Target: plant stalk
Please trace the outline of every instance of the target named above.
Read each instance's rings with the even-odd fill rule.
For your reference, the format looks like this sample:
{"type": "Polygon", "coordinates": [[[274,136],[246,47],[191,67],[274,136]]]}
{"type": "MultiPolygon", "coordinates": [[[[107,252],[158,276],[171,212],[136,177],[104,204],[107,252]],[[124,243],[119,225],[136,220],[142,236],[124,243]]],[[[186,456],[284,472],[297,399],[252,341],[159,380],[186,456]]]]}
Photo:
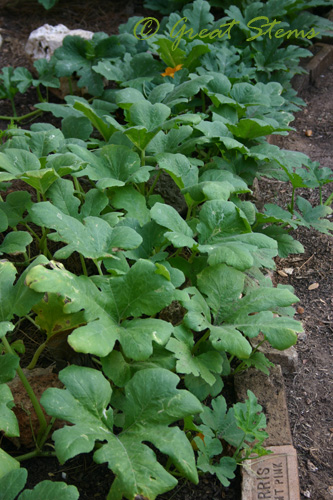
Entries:
{"type": "Polygon", "coordinates": [[[88,276],[87,270],[84,258],[83,257],[81,254],[79,254],[82,268],[83,272],[85,276],[88,276]]]}
{"type": "MultiPolygon", "coordinates": [[[[39,421],[40,427],[37,438],[38,443],[44,434],[47,427],[47,422],[45,416],[38,400],[22,369],[19,365],[16,371],[31,401],[39,421]]],[[[2,342],[7,353],[15,354],[12,349],[6,338],[7,337],[3,337],[2,342]]]]}
{"type": "Polygon", "coordinates": [[[208,339],[209,335],[210,335],[210,331],[208,329],[205,334],[203,334],[201,338],[196,342],[192,349],[192,356],[196,352],[201,343],[208,339]]]}
{"type": "Polygon", "coordinates": [[[162,172],[162,170],[159,170],[149,190],[147,194],[148,197],[153,193],[157,183],[159,179],[162,172]]]}
{"type": "Polygon", "coordinates": [[[47,340],[39,346],[37,350],[35,352],[31,361],[27,367],[27,369],[31,370],[32,369],[35,367],[41,353],[43,352],[47,345],[48,340],[47,340]]]}
{"type": "Polygon", "coordinates": [[[24,120],[34,116],[41,115],[42,113],[42,111],[40,110],[36,110],[29,113],[18,117],[19,116],[5,116],[1,115],[0,118],[2,120],[11,121],[15,121],[20,122],[24,120]]]}
{"type": "Polygon", "coordinates": [[[56,456],[56,453],[54,452],[41,452],[41,451],[37,449],[33,451],[14,458],[16,460],[20,462],[36,457],[52,457],[56,456]]]}

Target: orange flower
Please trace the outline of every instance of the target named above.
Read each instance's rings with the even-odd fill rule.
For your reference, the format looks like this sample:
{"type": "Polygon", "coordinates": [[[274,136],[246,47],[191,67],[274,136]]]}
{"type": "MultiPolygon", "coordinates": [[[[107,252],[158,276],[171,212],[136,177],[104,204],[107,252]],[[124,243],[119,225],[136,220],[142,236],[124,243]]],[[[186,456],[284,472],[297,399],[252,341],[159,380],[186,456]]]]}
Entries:
{"type": "Polygon", "coordinates": [[[163,77],[168,76],[172,76],[170,77],[174,78],[175,71],[176,72],[182,69],[183,64],[179,64],[174,67],[175,68],[167,67],[164,73],[161,73],[161,74],[163,77]]]}

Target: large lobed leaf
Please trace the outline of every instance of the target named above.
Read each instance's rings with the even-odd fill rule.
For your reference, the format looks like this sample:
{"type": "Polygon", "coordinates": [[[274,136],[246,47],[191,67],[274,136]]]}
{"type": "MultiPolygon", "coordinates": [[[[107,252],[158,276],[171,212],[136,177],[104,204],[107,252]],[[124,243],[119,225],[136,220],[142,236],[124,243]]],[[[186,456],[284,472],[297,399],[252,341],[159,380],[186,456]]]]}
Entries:
{"type": "Polygon", "coordinates": [[[74,426],[67,426],[54,432],[56,452],[61,463],[78,454],[91,451],[94,447],[95,441],[105,442],[94,454],[94,460],[98,463],[108,462],[109,467],[116,475],[108,497],[112,500],[118,500],[124,497],[130,500],[137,495],[142,495],[154,500],[156,496],[173,488],[178,483],[157,461],[155,453],[143,442],[148,441],[169,457],[181,472],[188,478],[197,484],[198,480],[193,451],[185,435],[177,426],[169,427],[173,423],[186,416],[201,412],[202,408],[198,400],[189,392],[176,389],[179,379],[176,375],[162,368],[141,370],[125,385],[125,395],[118,400],[117,409],[123,412],[124,417],[116,420],[115,424],[123,429],[116,435],[114,431],[113,412],[109,405],[112,394],[110,384],[99,371],[73,365],[60,372],[59,377],[66,387],[65,390],[53,388],[47,389],[40,400],[48,414],[70,421],[74,426]]]}
{"type": "Polygon", "coordinates": [[[112,350],[116,341],[120,342],[126,355],[131,358],[139,360],[146,359],[152,354],[152,340],[163,345],[169,340],[172,329],[165,321],[152,318],[140,318],[141,315],[154,315],[174,300],[174,285],[166,278],[159,273],[154,263],[140,259],[123,276],[111,277],[97,277],[93,279],[83,276],[76,276],[64,269],[62,265],[56,265],[51,271],[42,266],[37,267],[26,277],[26,282],[31,289],[41,292],[51,292],[60,294],[70,300],[63,308],[64,313],[76,313],[83,309],[84,313],[83,317],[87,324],[76,329],[68,338],[70,344],[76,351],[94,354],[100,356],[107,356],[112,350]],[[129,317],[137,318],[131,321],[123,321],[129,317]]]}

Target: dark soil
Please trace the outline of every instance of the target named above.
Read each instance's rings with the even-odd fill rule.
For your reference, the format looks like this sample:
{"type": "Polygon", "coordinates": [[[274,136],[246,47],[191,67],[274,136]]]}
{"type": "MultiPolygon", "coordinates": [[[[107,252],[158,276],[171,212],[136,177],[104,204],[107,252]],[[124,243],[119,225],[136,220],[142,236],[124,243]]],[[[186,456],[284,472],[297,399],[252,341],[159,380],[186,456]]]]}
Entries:
{"type": "MultiPolygon", "coordinates": [[[[332,295],[333,273],[333,241],[331,237],[313,230],[302,228],[293,235],[304,245],[305,253],[278,260],[277,269],[293,268],[293,273],[286,278],[275,273],[276,282],[291,284],[300,300],[296,318],[303,322],[304,332],[300,336],[296,347],[299,359],[297,372],[285,376],[289,414],[294,445],[297,449],[300,479],[301,498],[310,498],[316,500],[328,500],[333,498],[333,413],[332,409],[333,385],[332,357],[333,353],[333,302],[332,295]],[[309,290],[309,286],[318,283],[318,288],[309,290]]],[[[316,84],[304,90],[301,96],[307,104],[307,108],[297,114],[296,120],[292,124],[296,131],[290,133],[288,137],[276,137],[274,143],[284,148],[302,152],[324,167],[333,168],[333,65],[320,77],[316,84]],[[311,136],[305,135],[308,130],[313,131],[311,136]]],[[[260,185],[261,201],[277,203],[285,209],[291,198],[291,191],[285,184],[275,181],[261,180],[260,185]]],[[[311,201],[312,206],[319,205],[319,191],[314,189],[300,190],[295,193],[311,201]]],[[[332,192],[332,183],[323,187],[323,201],[327,199],[332,192]]],[[[327,217],[332,221],[332,215],[327,217]]]]}
{"type": "MultiPolygon", "coordinates": [[[[304,245],[305,253],[284,259],[277,259],[277,270],[292,268],[293,272],[286,277],[274,272],[274,281],[291,284],[300,300],[297,317],[304,324],[304,333],[300,334],[297,349],[299,360],[296,372],[285,376],[289,413],[294,444],[298,452],[301,498],[310,498],[314,500],[329,500],[333,498],[333,426],[332,403],[333,390],[332,355],[333,318],[332,309],[332,238],[313,230],[302,229],[297,232],[297,239],[304,245]],[[316,289],[308,290],[315,283],[320,284],[316,289]]],[[[83,2],[62,0],[50,11],[46,11],[34,0],[6,1],[0,0],[0,26],[4,42],[0,52],[0,68],[6,65],[32,67],[24,52],[24,46],[31,31],[46,23],[53,25],[61,23],[72,29],[79,28],[116,34],[119,25],[134,15],[157,15],[142,8],[142,2],[134,0],[126,3],[120,0],[106,1],[101,4],[92,0],[83,2]]],[[[303,152],[322,165],[333,169],[332,153],[333,145],[333,67],[330,67],[314,86],[304,89],[302,96],[309,106],[299,113],[293,125],[297,129],[286,137],[275,137],[275,143],[284,148],[303,152]],[[312,131],[311,137],[305,134],[306,129],[312,131]]],[[[76,485],[80,492],[80,499],[106,498],[113,476],[106,466],[95,465],[90,454],[60,465],[54,458],[30,459],[23,464],[29,471],[27,486],[31,488],[40,481],[46,479],[61,481],[76,485]]],[[[237,500],[241,498],[239,475],[227,491],[213,476],[202,477],[198,487],[181,480],[175,490],[159,497],[163,500],[215,500],[220,499],[237,500]]],[[[285,208],[290,201],[292,191],[283,183],[262,178],[259,183],[262,202],[274,202],[285,208]]],[[[32,110],[37,99],[34,88],[25,94],[16,96],[18,114],[25,114],[32,110]]],[[[305,197],[315,206],[320,202],[318,190],[300,190],[298,194],[305,197]]],[[[0,115],[12,115],[10,103],[0,100],[0,115]]],[[[327,199],[332,190],[329,183],[323,190],[323,200],[327,199]]],[[[7,127],[8,122],[0,121],[0,130],[7,127]]]]}

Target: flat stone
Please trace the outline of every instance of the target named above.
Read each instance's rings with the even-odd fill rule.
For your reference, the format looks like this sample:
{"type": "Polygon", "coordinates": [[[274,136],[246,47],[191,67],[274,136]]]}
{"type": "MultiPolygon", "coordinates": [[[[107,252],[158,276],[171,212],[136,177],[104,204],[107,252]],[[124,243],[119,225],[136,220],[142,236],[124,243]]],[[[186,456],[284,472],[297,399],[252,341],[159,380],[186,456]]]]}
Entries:
{"type": "MultiPolygon", "coordinates": [[[[282,351],[275,349],[267,342],[266,342],[260,346],[258,350],[264,354],[272,363],[280,365],[283,373],[292,373],[296,371],[298,363],[298,354],[294,346],[291,347],[282,351]]],[[[251,344],[254,348],[257,347],[257,343],[263,340],[264,338],[262,334],[259,334],[259,336],[252,340],[251,344]]]]}
{"type": "Polygon", "coordinates": [[[25,47],[25,51],[30,58],[34,61],[41,58],[45,58],[49,61],[55,50],[61,46],[65,37],[69,35],[73,36],[77,35],[85,39],[92,39],[94,32],[82,30],[80,29],[72,30],[61,24],[53,26],[46,24],[31,32],[25,47]]]}
{"type": "Polygon", "coordinates": [[[292,445],[292,438],[290,428],[283,377],[281,367],[278,365],[270,369],[270,377],[256,369],[252,368],[235,376],[235,388],[238,401],[244,401],[247,397],[247,389],[251,390],[257,398],[259,404],[263,407],[263,411],[266,416],[267,424],[266,431],[269,436],[263,443],[264,447],[279,445],[292,445]]]}
{"type": "Polygon", "coordinates": [[[242,482],[242,500],[300,500],[297,459],[296,449],[290,445],[288,446],[276,446],[268,448],[273,452],[273,454],[250,460],[246,460],[243,465],[242,470],[243,477],[242,482]]]}

